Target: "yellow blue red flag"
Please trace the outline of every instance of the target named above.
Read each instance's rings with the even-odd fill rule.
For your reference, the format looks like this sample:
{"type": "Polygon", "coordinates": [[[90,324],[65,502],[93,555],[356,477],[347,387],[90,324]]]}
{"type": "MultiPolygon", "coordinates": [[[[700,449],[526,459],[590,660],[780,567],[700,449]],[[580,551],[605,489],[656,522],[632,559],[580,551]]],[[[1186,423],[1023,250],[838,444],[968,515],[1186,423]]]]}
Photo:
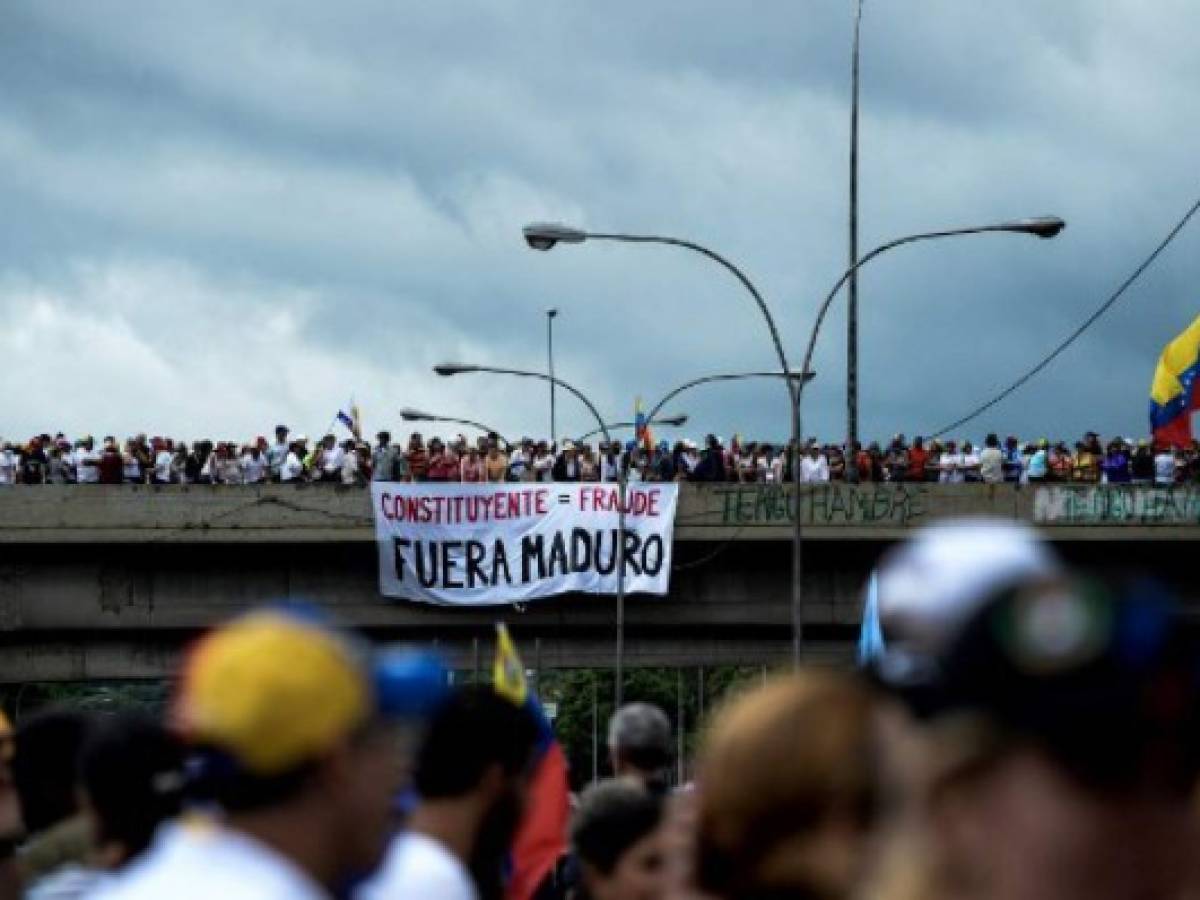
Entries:
{"type": "Polygon", "coordinates": [[[1188,446],[1192,443],[1191,413],[1200,406],[1200,400],[1195,391],[1197,377],[1200,373],[1200,317],[1197,318],[1164,348],[1157,365],[1151,387],[1150,406],[1150,422],[1156,443],[1175,446],[1188,446]]]}
{"type": "Polygon", "coordinates": [[[496,624],[496,652],[493,669],[493,681],[496,692],[517,705],[523,705],[528,697],[528,686],[525,678],[524,669],[515,645],[505,624],[496,624]]]}
{"type": "Polygon", "coordinates": [[[506,900],[532,900],[567,849],[566,837],[569,823],[569,789],[566,758],[549,722],[535,695],[529,689],[522,662],[509,632],[503,624],[498,624],[496,653],[493,671],[494,688],[498,694],[527,709],[538,725],[539,737],[529,781],[526,810],[510,847],[511,870],[505,894],[506,900]]]}
{"type": "Polygon", "coordinates": [[[648,420],[645,414],[641,398],[637,397],[635,403],[635,433],[636,439],[643,447],[648,455],[653,452],[653,434],[648,420]]]}

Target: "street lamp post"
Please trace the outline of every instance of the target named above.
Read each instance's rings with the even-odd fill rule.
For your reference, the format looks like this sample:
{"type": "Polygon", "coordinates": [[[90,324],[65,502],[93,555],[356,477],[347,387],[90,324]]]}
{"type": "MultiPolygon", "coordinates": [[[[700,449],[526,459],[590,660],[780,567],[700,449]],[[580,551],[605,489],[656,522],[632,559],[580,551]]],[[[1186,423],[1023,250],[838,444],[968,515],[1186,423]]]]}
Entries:
{"type": "MultiPolygon", "coordinates": [[[[526,241],[531,249],[547,251],[559,243],[580,243],[592,239],[639,243],[657,243],[689,249],[716,261],[732,273],[752,295],[766,319],[788,388],[791,405],[792,441],[789,456],[794,481],[792,586],[791,599],[793,663],[798,666],[803,654],[804,615],[802,601],[802,529],[800,477],[798,453],[801,429],[800,406],[805,381],[793,379],[776,327],[764,300],[751,282],[737,267],[715,252],[693,242],[660,236],[596,233],[560,224],[548,223],[528,225],[523,230],[526,241]]],[[[949,237],[994,232],[1029,234],[1042,238],[1052,238],[1062,231],[1066,224],[1058,217],[1041,217],[1003,223],[915,234],[893,240],[877,247],[850,266],[838,281],[820,308],[809,341],[801,372],[810,372],[817,334],[830,305],[843,284],[868,262],[885,252],[910,243],[949,237]]]]}
{"type": "MultiPolygon", "coordinates": [[[[819,309],[811,331],[804,358],[802,371],[807,371],[811,365],[820,328],[831,305],[844,284],[861,268],[875,258],[888,251],[907,244],[944,238],[987,233],[1009,233],[1030,235],[1045,239],[1056,237],[1065,228],[1065,221],[1056,217],[1038,217],[1018,221],[921,233],[898,238],[876,247],[848,268],[830,290],[819,309]]],[[[797,496],[794,553],[794,570],[799,578],[803,574],[802,551],[802,538],[799,496],[797,496]]],[[[803,397],[804,381],[797,389],[797,415],[798,427],[802,420],[801,402],[803,397]]],[[[794,645],[793,651],[797,660],[801,648],[794,645]]],[[[803,612],[794,608],[793,616],[803,612]]]]}
{"type": "MultiPolygon", "coordinates": [[[[800,570],[794,565],[799,556],[799,460],[798,453],[800,438],[798,411],[799,389],[793,378],[777,327],[764,298],[747,276],[735,265],[717,252],[694,242],[664,236],[590,232],[557,223],[529,224],[522,229],[530,249],[548,251],[559,243],[581,243],[587,240],[605,240],[629,243],[648,243],[679,247],[702,255],[719,264],[732,274],[750,294],[763,316],[782,371],[789,398],[789,410],[791,433],[788,456],[795,484],[795,525],[791,600],[793,610],[799,609],[801,601],[800,570]]],[[[793,612],[793,655],[798,664],[803,640],[801,618],[793,612]]]]}
{"type": "MultiPolygon", "coordinates": [[[[849,224],[848,266],[853,267],[857,261],[858,249],[858,187],[860,38],[863,0],[856,0],[852,43],[851,112],[849,160],[849,224]]],[[[848,475],[856,481],[858,476],[852,448],[858,437],[858,307],[857,272],[852,270],[847,286],[847,446],[850,451],[846,469],[848,475]]]]}
{"type": "Polygon", "coordinates": [[[547,345],[550,403],[550,433],[549,437],[552,447],[557,439],[555,408],[555,380],[553,349],[553,324],[558,312],[557,308],[551,308],[546,310],[547,322],[547,345]]]}
{"type": "Polygon", "coordinates": [[[405,407],[400,410],[400,416],[405,421],[419,421],[454,424],[475,428],[488,434],[495,434],[500,441],[507,447],[512,447],[511,442],[497,430],[486,424],[469,419],[443,416],[411,408],[405,407]]]}
{"type": "MultiPolygon", "coordinates": [[[[627,478],[623,467],[618,467],[618,529],[616,545],[614,551],[617,579],[615,668],[615,701],[617,708],[621,705],[623,693],[625,584],[625,514],[627,478]]],[[[434,371],[442,377],[468,373],[489,373],[544,380],[573,394],[585,405],[595,418],[606,442],[611,444],[611,436],[603,418],[593,403],[578,389],[569,383],[540,372],[463,363],[443,363],[434,367],[434,371]]]]}
{"type": "MultiPolygon", "coordinates": [[[[709,375],[690,380],[676,387],[663,396],[651,410],[651,417],[662,407],[680,394],[689,389],[709,383],[757,378],[780,378],[789,377],[798,381],[801,373],[793,373],[788,376],[781,372],[772,372],[764,371],[709,375]]],[[[811,381],[816,375],[811,370],[804,373],[803,378],[804,382],[811,381]]]]}

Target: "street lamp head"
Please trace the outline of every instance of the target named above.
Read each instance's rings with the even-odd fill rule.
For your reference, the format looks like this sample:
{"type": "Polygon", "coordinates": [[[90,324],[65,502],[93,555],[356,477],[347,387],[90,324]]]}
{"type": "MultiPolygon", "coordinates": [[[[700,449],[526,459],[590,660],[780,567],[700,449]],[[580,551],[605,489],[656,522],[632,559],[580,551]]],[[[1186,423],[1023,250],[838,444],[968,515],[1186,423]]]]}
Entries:
{"type": "Polygon", "coordinates": [[[524,226],[523,231],[526,242],[531,249],[545,251],[552,249],[558,242],[569,243],[581,243],[586,239],[587,235],[585,231],[558,223],[536,223],[524,226]]]}
{"type": "Polygon", "coordinates": [[[445,377],[459,374],[479,371],[480,367],[474,364],[458,363],[441,363],[432,368],[439,375],[445,377]]]}
{"type": "Polygon", "coordinates": [[[558,308],[549,308],[546,312],[548,318],[552,319],[556,317],[558,313],[558,308]]]}
{"type": "Polygon", "coordinates": [[[672,427],[681,427],[686,424],[689,418],[687,414],[680,414],[675,416],[659,418],[657,421],[658,424],[666,425],[672,427]]]}
{"type": "Polygon", "coordinates": [[[400,415],[403,420],[408,421],[428,421],[433,418],[432,414],[416,409],[405,407],[400,410],[400,415]]]}
{"type": "Polygon", "coordinates": [[[1064,220],[1058,217],[1050,216],[1044,216],[1022,220],[1013,224],[1009,230],[1017,232],[1031,234],[1044,239],[1053,238],[1063,231],[1066,224],[1064,220]]]}

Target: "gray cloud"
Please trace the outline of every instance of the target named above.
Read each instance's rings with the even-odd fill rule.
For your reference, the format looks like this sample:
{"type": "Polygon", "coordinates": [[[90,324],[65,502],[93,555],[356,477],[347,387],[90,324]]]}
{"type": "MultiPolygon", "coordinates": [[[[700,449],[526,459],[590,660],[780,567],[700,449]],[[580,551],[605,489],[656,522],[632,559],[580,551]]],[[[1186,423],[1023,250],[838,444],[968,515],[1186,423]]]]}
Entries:
{"type": "MultiPolygon", "coordinates": [[[[558,366],[616,417],[696,374],[773,366],[765,329],[736,283],[705,260],[664,248],[595,245],[536,255],[523,250],[518,227],[528,219],[564,219],[600,229],[663,232],[708,243],[744,265],[770,299],[797,363],[816,304],[844,264],[849,2],[736,4],[709,2],[523,5],[481,1],[425,7],[372,3],[9,4],[0,36],[0,310],[13,326],[0,333],[0,348],[21,380],[0,431],[17,434],[48,428],[257,433],[281,418],[316,429],[351,392],[380,425],[404,402],[477,416],[515,433],[546,430],[544,391],[484,379],[440,381],[427,368],[445,356],[540,367],[544,362],[544,308],[558,305],[558,366]],[[70,373],[71,391],[50,389],[70,373]]],[[[866,0],[863,79],[863,245],[922,229],[1057,211],[1071,226],[1055,243],[994,236],[905,249],[862,276],[862,431],[872,436],[921,431],[954,418],[1035,360],[1099,302],[1190,204],[1198,137],[1193,95],[1200,64],[1187,43],[1200,18],[1185,0],[1158,3],[1152,17],[1135,1],[983,4],[866,0]]],[[[1115,311],[1038,381],[968,429],[1071,434],[1087,427],[1140,434],[1155,355],[1196,314],[1197,238],[1189,231],[1115,311]]],[[[785,394],[774,384],[713,387],[680,399],[698,431],[783,436],[785,394]]],[[[835,436],[843,429],[845,324],[839,309],[824,332],[805,416],[813,431],[835,436]]],[[[583,430],[587,417],[564,403],[565,430],[583,430]]]]}

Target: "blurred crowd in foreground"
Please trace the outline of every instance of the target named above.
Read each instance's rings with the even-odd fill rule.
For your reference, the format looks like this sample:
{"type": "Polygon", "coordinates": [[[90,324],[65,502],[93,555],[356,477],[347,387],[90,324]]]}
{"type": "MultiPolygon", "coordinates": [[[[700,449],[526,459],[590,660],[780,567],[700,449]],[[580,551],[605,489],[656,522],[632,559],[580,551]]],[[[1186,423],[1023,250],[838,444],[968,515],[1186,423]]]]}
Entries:
{"type": "Polygon", "coordinates": [[[305,608],[269,608],[248,613],[201,638],[183,665],[167,722],[120,715],[92,721],[70,712],[45,712],[0,735],[0,832],[5,896],[39,898],[419,898],[429,900],[592,898],[596,900],[841,898],[1090,900],[1200,897],[1200,838],[1195,795],[1200,762],[1200,657],[1181,608],[1149,581],[1104,579],[1069,569],[1030,532],[1008,523],[966,521],[927,528],[885,554],[876,581],[883,647],[858,671],[810,667],[782,674],[736,696],[715,712],[696,749],[694,783],[669,786],[673,744],[669,719],[654,706],[635,702],[617,710],[607,732],[613,775],[568,801],[563,761],[513,652],[499,652],[493,685],[452,686],[435,658],[370,646],[305,608]]]}
{"type": "MultiPolygon", "coordinates": [[[[471,440],[461,434],[450,440],[413,433],[403,446],[393,443],[389,432],[379,432],[372,444],[353,436],[340,441],[329,433],[316,442],[279,425],[273,441],[261,436],[249,442],[201,440],[191,443],[141,434],[121,442],[110,436],[98,443],[90,435],[74,441],[62,435],[39,435],[20,445],[0,443],[0,484],[240,484],[325,482],[362,486],[371,481],[487,482],[614,481],[622,474],[631,481],[680,481],[776,483],[793,481],[789,444],[707,436],[702,446],[689,439],[656,443],[645,434],[639,440],[590,443],[565,439],[557,443],[527,438],[511,444],[494,432],[471,440]]],[[[982,442],[895,437],[887,444],[841,446],[808,439],[798,453],[799,477],[802,482],[857,481],[861,482],[1154,484],[1160,486],[1200,482],[1200,445],[1178,448],[1141,439],[1115,438],[1105,441],[1091,431],[1073,444],[987,435],[982,442]]]]}

